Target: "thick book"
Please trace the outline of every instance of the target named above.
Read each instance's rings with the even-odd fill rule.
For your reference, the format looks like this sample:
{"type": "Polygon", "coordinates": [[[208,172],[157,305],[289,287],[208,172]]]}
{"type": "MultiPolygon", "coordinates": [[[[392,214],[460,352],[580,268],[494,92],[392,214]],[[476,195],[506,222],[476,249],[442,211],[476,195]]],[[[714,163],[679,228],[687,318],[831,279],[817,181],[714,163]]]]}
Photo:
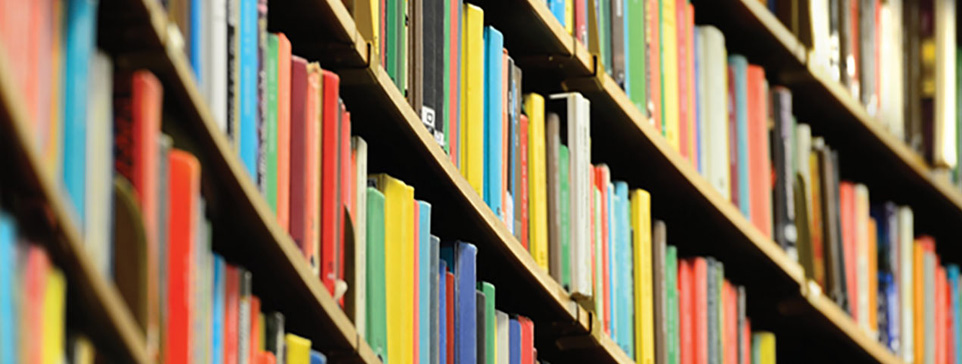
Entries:
{"type": "Polygon", "coordinates": [[[518,320],[521,326],[521,359],[522,364],[535,364],[536,357],[534,339],[535,334],[534,331],[534,324],[532,320],[523,316],[519,316],[518,320]]]}
{"type": "MultiPolygon", "coordinates": [[[[15,363],[18,357],[19,341],[18,336],[21,332],[19,324],[19,315],[22,311],[20,307],[20,300],[16,298],[26,290],[18,288],[19,282],[15,277],[20,271],[17,247],[17,228],[16,223],[12,216],[0,211],[0,273],[0,317],[2,321],[0,325],[0,347],[4,348],[0,353],[0,361],[15,363]]],[[[142,319],[145,315],[144,310],[140,310],[141,314],[134,319],[142,319]]]]}
{"type": "MultiPolygon", "coordinates": [[[[687,40],[688,36],[687,21],[688,1],[677,1],[674,7],[675,35],[674,41],[677,52],[676,56],[677,68],[677,103],[677,132],[677,150],[683,158],[697,167],[696,159],[692,154],[692,141],[690,137],[692,115],[689,114],[689,100],[688,96],[690,77],[688,67],[688,61],[690,50],[687,40]]],[[[671,16],[663,13],[663,19],[671,16]]]]}
{"type": "Polygon", "coordinates": [[[462,124],[460,129],[462,154],[461,172],[476,192],[483,195],[484,187],[484,163],[485,151],[484,142],[485,138],[484,119],[484,48],[483,31],[484,13],[481,8],[472,4],[464,4],[464,21],[462,29],[463,40],[462,55],[462,103],[461,118],[462,124]]]}
{"type": "Polygon", "coordinates": [[[844,274],[846,278],[846,296],[849,303],[848,312],[857,323],[861,314],[859,311],[858,297],[860,293],[859,287],[860,281],[858,278],[859,272],[857,265],[858,256],[857,243],[858,238],[856,222],[857,218],[855,208],[855,184],[844,180],[838,187],[839,193],[839,212],[842,241],[844,274]]]}
{"type": "Polygon", "coordinates": [[[477,248],[472,244],[459,241],[455,242],[443,243],[441,253],[442,257],[453,270],[455,279],[454,294],[454,345],[455,363],[473,363],[478,355],[477,336],[478,331],[476,286],[477,282],[476,271],[477,248]]]}
{"type": "Polygon", "coordinates": [[[413,267],[414,261],[414,189],[401,181],[384,174],[373,175],[376,186],[385,196],[384,214],[385,218],[385,246],[384,250],[385,262],[384,266],[387,328],[387,360],[398,360],[410,363],[413,359],[413,323],[414,297],[411,287],[414,281],[413,267]],[[391,245],[387,242],[400,242],[391,245]]]}
{"type": "Polygon", "coordinates": [[[258,116],[257,84],[258,68],[257,26],[258,16],[256,0],[238,0],[238,22],[237,30],[238,52],[238,84],[237,89],[239,93],[238,116],[239,126],[237,139],[240,158],[253,180],[257,181],[257,156],[260,146],[258,126],[257,122],[258,116]]]}
{"type": "Polygon", "coordinates": [[[445,25],[444,74],[446,78],[444,84],[444,96],[445,114],[442,118],[446,121],[447,141],[446,146],[452,160],[456,167],[461,167],[460,159],[461,151],[460,143],[461,113],[461,76],[462,60],[461,47],[462,43],[461,28],[463,23],[462,14],[463,8],[459,0],[444,0],[445,8],[445,25]]]}
{"type": "Polygon", "coordinates": [[[729,281],[725,280],[722,286],[722,306],[723,310],[722,327],[723,362],[737,364],[738,360],[738,321],[737,290],[729,281]]]}
{"type": "MultiPolygon", "coordinates": [[[[147,296],[158,292],[149,292],[147,237],[142,213],[138,204],[134,188],[123,176],[114,176],[113,187],[113,212],[114,220],[112,233],[114,245],[112,253],[114,281],[120,294],[135,320],[140,326],[144,334],[149,322],[149,309],[152,305],[147,296]]],[[[12,233],[14,228],[11,221],[7,223],[5,215],[0,215],[0,234],[7,233],[4,229],[12,233]]],[[[4,252],[0,250],[0,260],[4,259],[4,252]]],[[[4,237],[0,235],[0,244],[3,244],[4,237]]],[[[14,262],[10,262],[8,266],[13,267],[14,262]]],[[[9,239],[13,239],[16,235],[11,235],[9,239]]],[[[0,306],[2,306],[2,298],[0,298],[0,306]]],[[[0,281],[0,287],[4,282],[0,281]]]]}
{"type": "Polygon", "coordinates": [[[386,261],[385,256],[385,196],[374,187],[366,187],[366,222],[366,278],[365,283],[366,296],[366,329],[365,329],[367,341],[373,353],[384,359],[387,353],[387,330],[385,274],[386,261]]]}
{"type": "Polygon", "coordinates": [[[335,284],[338,279],[337,266],[341,243],[339,240],[341,216],[342,212],[340,189],[342,172],[340,168],[341,157],[341,129],[344,123],[339,96],[339,87],[340,79],[338,75],[328,70],[321,70],[320,145],[320,252],[319,261],[320,279],[331,294],[335,295],[335,284]]]}
{"type": "MultiPolygon", "coordinates": [[[[524,108],[528,123],[527,163],[528,195],[528,215],[529,219],[528,226],[529,236],[527,244],[529,251],[533,252],[548,245],[547,201],[545,147],[545,100],[540,94],[525,94],[524,108]]],[[[587,195],[587,190],[583,191],[587,195]]]]}
{"type": "Polygon", "coordinates": [[[110,238],[113,167],[113,147],[112,132],[114,120],[113,115],[112,88],[113,64],[108,55],[99,50],[93,54],[90,65],[90,81],[87,85],[89,101],[86,118],[87,125],[85,158],[84,189],[85,211],[80,213],[84,217],[83,228],[85,249],[99,273],[105,276],[111,276],[111,260],[112,242],[110,238]]]}
{"type": "Polygon", "coordinates": [[[226,263],[225,275],[224,302],[225,302],[223,328],[223,357],[224,363],[238,363],[238,357],[239,315],[240,287],[240,268],[226,263]]]}
{"type": "Polygon", "coordinates": [[[616,200],[619,201],[617,213],[618,240],[617,251],[612,255],[617,257],[617,296],[616,300],[619,304],[618,311],[620,317],[617,321],[616,334],[618,343],[629,356],[634,357],[635,353],[635,342],[634,323],[635,317],[634,302],[633,253],[632,244],[629,190],[628,183],[619,180],[615,185],[616,200]]]}
{"type": "MultiPolygon", "coordinates": [[[[622,23],[625,27],[621,34],[624,41],[622,47],[614,46],[617,51],[620,47],[622,57],[620,63],[615,52],[615,71],[621,71],[623,79],[622,83],[629,98],[636,107],[644,112],[649,109],[648,80],[649,75],[646,67],[655,65],[647,63],[646,30],[651,19],[646,17],[646,0],[623,0],[625,8],[622,23]]],[[[612,34],[618,34],[616,30],[612,34]]],[[[657,19],[654,24],[658,23],[657,19]]]]}
{"type": "Polygon", "coordinates": [[[696,60],[700,66],[696,81],[703,97],[699,97],[698,101],[701,121],[700,138],[702,154],[703,175],[722,195],[727,200],[731,198],[731,183],[729,161],[729,130],[727,114],[728,113],[727,56],[724,36],[718,29],[712,26],[697,26],[699,52],[704,58],[696,60]]]}
{"type": "Polygon", "coordinates": [[[311,364],[310,358],[311,346],[311,340],[289,333],[285,334],[285,345],[286,349],[285,356],[285,363],[290,364],[311,364]]]}
{"type": "Polygon", "coordinates": [[[570,203],[571,247],[571,265],[572,283],[570,289],[571,293],[588,300],[592,295],[591,270],[591,234],[590,219],[592,208],[590,199],[591,181],[590,124],[590,102],[579,93],[552,94],[548,108],[558,114],[567,145],[571,154],[569,162],[571,205],[570,203]]]}
{"type": "Polygon", "coordinates": [[[680,108],[679,97],[680,93],[679,80],[679,73],[678,30],[679,26],[677,14],[677,7],[685,4],[677,4],[678,0],[660,0],[660,14],[661,76],[662,114],[662,131],[669,143],[675,150],[679,150],[680,144],[679,136],[680,108]]]}
{"type": "Polygon", "coordinates": [[[521,325],[517,318],[511,318],[509,322],[509,364],[520,364],[522,363],[521,359],[522,355],[521,325]]]}
{"type": "Polygon", "coordinates": [[[740,210],[745,217],[752,221],[750,188],[749,141],[749,110],[748,91],[749,87],[747,58],[740,55],[730,55],[728,59],[729,77],[729,97],[730,101],[729,118],[729,131],[731,160],[732,190],[732,201],[740,210]]]}
{"type": "Polygon", "coordinates": [[[798,259],[796,244],[797,232],[795,217],[796,210],[794,203],[795,166],[793,162],[796,157],[793,149],[795,125],[792,107],[791,93],[786,87],[776,86],[771,89],[772,120],[775,122],[770,131],[771,156],[774,182],[774,188],[771,199],[774,210],[772,214],[773,221],[772,236],[777,244],[791,257],[798,259]]]}
{"type": "Polygon", "coordinates": [[[504,36],[496,29],[488,25],[483,31],[483,84],[481,89],[483,93],[483,190],[482,196],[488,205],[497,216],[503,218],[504,214],[503,207],[502,175],[503,171],[503,117],[502,113],[503,99],[503,58],[504,36]]]}
{"type": "Polygon", "coordinates": [[[694,342],[695,334],[694,330],[696,319],[694,312],[694,302],[699,298],[694,296],[694,269],[693,260],[689,259],[679,259],[677,263],[678,296],[679,336],[679,363],[684,364],[695,364],[695,351],[694,342]]]}
{"type": "Polygon", "coordinates": [[[831,298],[846,311],[850,303],[846,294],[848,279],[845,270],[845,253],[842,238],[840,214],[839,182],[837,176],[835,162],[837,154],[824,145],[816,149],[817,155],[818,173],[822,178],[812,180],[820,184],[821,196],[820,195],[821,224],[826,272],[826,290],[831,298]]]}
{"type": "Polygon", "coordinates": [[[64,5],[64,43],[62,128],[62,182],[67,197],[80,224],[84,224],[86,180],[85,172],[88,109],[91,95],[87,86],[90,80],[91,62],[96,46],[96,20],[98,1],[94,0],[71,1],[64,5]]]}
{"type": "Polygon", "coordinates": [[[518,193],[516,202],[517,216],[519,216],[519,222],[516,233],[516,236],[521,244],[525,249],[529,249],[530,231],[530,208],[532,207],[530,198],[529,165],[529,118],[525,115],[520,115],[518,127],[518,138],[519,142],[518,155],[518,193]]]}
{"type": "Polygon", "coordinates": [[[562,275],[562,248],[562,200],[567,199],[567,195],[562,195],[561,190],[562,180],[560,151],[562,147],[560,133],[560,122],[557,113],[548,113],[546,119],[545,132],[547,201],[548,232],[549,272],[553,278],[564,286],[565,279],[562,275]]]}
{"type": "Polygon", "coordinates": [[[67,305],[67,282],[64,273],[52,263],[46,271],[43,302],[29,303],[25,304],[37,304],[41,306],[43,320],[42,329],[42,335],[34,336],[33,339],[42,342],[42,363],[55,363],[62,359],[65,345],[67,305]]]}
{"type": "Polygon", "coordinates": [[[196,230],[194,227],[198,218],[200,193],[200,162],[192,155],[182,150],[171,150],[167,161],[169,172],[167,184],[169,188],[169,204],[170,218],[168,223],[169,239],[167,249],[167,306],[164,358],[166,362],[173,363],[190,361],[192,347],[191,308],[193,307],[190,283],[194,278],[193,255],[196,230]]]}
{"type": "Polygon", "coordinates": [[[23,288],[20,318],[21,324],[19,337],[30,338],[30,340],[25,340],[21,343],[20,352],[21,359],[28,363],[44,363],[44,342],[43,337],[44,313],[44,298],[46,294],[47,277],[51,268],[51,262],[45,250],[37,245],[27,245],[17,253],[24,255],[24,261],[21,273],[23,288]]]}
{"type": "Polygon", "coordinates": [[[749,65],[747,69],[747,142],[747,159],[749,179],[741,182],[746,183],[750,194],[749,199],[750,221],[767,237],[772,237],[772,184],[768,126],[769,114],[768,110],[769,100],[768,86],[763,67],[756,65],[749,65]]]}
{"type": "Polygon", "coordinates": [[[636,314],[634,322],[635,342],[635,347],[637,358],[644,362],[654,362],[655,350],[653,313],[652,260],[651,221],[650,202],[650,195],[647,191],[636,189],[631,192],[630,203],[630,215],[632,231],[634,294],[634,305],[636,314]]]}
{"type": "Polygon", "coordinates": [[[752,363],[759,364],[776,364],[776,350],[775,335],[770,332],[756,332],[752,334],[752,363]]]}
{"type": "Polygon", "coordinates": [[[264,333],[265,337],[264,344],[264,349],[272,354],[278,363],[286,362],[285,322],[284,315],[279,312],[270,312],[265,316],[264,333]]]}
{"type": "Polygon", "coordinates": [[[318,177],[320,165],[317,157],[320,151],[320,141],[317,136],[320,132],[320,118],[319,103],[321,86],[319,68],[314,65],[310,65],[300,57],[292,56],[291,66],[290,143],[290,196],[298,196],[290,199],[290,220],[289,233],[313,269],[317,263],[317,255],[319,219],[318,214],[320,202],[319,190],[320,184],[318,177]]]}
{"type": "Polygon", "coordinates": [[[932,162],[934,166],[944,168],[955,168],[958,163],[958,147],[956,137],[956,119],[958,106],[956,68],[956,3],[948,1],[934,1],[934,41],[935,45],[934,74],[934,104],[932,108],[934,119],[932,134],[933,141],[932,162]]]}

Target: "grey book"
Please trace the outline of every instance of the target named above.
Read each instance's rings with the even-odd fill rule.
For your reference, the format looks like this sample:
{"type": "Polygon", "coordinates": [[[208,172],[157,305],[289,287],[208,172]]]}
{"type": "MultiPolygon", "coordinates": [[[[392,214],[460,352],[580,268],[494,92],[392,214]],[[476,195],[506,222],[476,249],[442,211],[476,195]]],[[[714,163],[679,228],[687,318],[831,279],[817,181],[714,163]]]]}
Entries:
{"type": "Polygon", "coordinates": [[[562,236],[562,204],[560,164],[560,153],[561,141],[559,116],[555,113],[548,113],[546,117],[545,136],[546,169],[548,221],[549,261],[549,273],[557,282],[563,282],[562,275],[562,246],[561,242],[562,236]]]}
{"type": "Polygon", "coordinates": [[[625,18],[626,2],[631,0],[611,0],[610,13],[611,11],[610,22],[610,39],[611,43],[610,46],[612,58],[611,65],[611,74],[617,84],[624,88],[625,82],[626,67],[625,56],[625,18]]]}
{"type": "Polygon", "coordinates": [[[719,293],[719,288],[717,284],[717,274],[716,265],[719,263],[713,258],[709,256],[706,260],[707,264],[706,276],[707,286],[707,311],[708,360],[708,364],[721,364],[720,348],[718,341],[720,334],[720,320],[719,309],[720,305],[718,301],[719,293]]]}
{"type": "Polygon", "coordinates": [[[666,284],[666,226],[664,222],[660,220],[654,220],[652,227],[652,253],[654,316],[655,350],[655,364],[664,364],[668,363],[668,311],[667,302],[668,294],[665,289],[671,289],[666,284]]]}

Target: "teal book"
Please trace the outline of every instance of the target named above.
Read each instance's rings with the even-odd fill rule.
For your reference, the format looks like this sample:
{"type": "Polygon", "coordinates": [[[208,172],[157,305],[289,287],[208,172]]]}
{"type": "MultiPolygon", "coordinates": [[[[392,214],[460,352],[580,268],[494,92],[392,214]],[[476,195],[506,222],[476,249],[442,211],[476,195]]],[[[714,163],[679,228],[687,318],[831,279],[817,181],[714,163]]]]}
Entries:
{"type": "Polygon", "coordinates": [[[375,188],[367,187],[367,224],[366,229],[367,249],[366,253],[367,257],[366,285],[367,293],[366,307],[367,341],[373,352],[381,358],[386,358],[387,346],[385,271],[385,218],[384,214],[385,198],[383,194],[375,188]]]}
{"type": "MultiPolygon", "coordinates": [[[[570,199],[562,198],[560,203],[561,223],[560,245],[561,253],[561,285],[567,289],[571,289],[570,251],[571,253],[570,234],[571,216],[570,199]]],[[[570,196],[570,174],[569,151],[566,145],[561,145],[559,149],[559,166],[560,192],[560,196],[570,196]]]]}
{"type": "Polygon", "coordinates": [[[479,282],[478,287],[485,297],[484,304],[484,316],[485,328],[484,337],[485,359],[484,363],[478,362],[481,364],[496,364],[497,357],[496,354],[496,340],[497,335],[496,326],[496,308],[495,310],[496,297],[495,286],[488,282],[479,282]]]}
{"type": "Polygon", "coordinates": [[[397,14],[399,1],[385,1],[385,6],[384,13],[380,15],[384,18],[384,25],[382,42],[384,42],[384,68],[388,75],[396,85],[399,85],[397,56],[398,38],[398,18],[397,14]]]}
{"type": "Polygon", "coordinates": [[[277,107],[278,97],[278,55],[279,39],[277,34],[268,34],[267,42],[266,57],[264,57],[266,109],[263,124],[263,132],[262,139],[264,153],[260,156],[261,160],[258,165],[264,165],[263,188],[263,193],[272,212],[276,215],[277,209],[277,195],[278,181],[277,177],[278,167],[278,112],[277,107]]]}
{"type": "Polygon", "coordinates": [[[0,212],[0,362],[7,363],[18,363],[18,340],[19,334],[17,310],[20,293],[16,288],[16,277],[18,272],[17,261],[16,237],[17,235],[15,222],[10,215],[0,212]]]}
{"type": "Polygon", "coordinates": [[[431,273],[436,272],[431,267],[431,238],[430,234],[431,224],[431,205],[423,201],[416,201],[419,207],[419,222],[417,247],[418,251],[418,268],[417,272],[419,285],[417,306],[418,312],[418,343],[419,361],[423,364],[429,364],[431,345],[431,320],[432,284],[431,273]]]}
{"type": "Polygon", "coordinates": [[[256,0],[239,0],[239,57],[240,61],[239,78],[240,101],[239,110],[240,129],[239,134],[239,151],[242,162],[253,180],[257,182],[257,156],[260,146],[258,123],[258,87],[257,83],[258,73],[258,12],[256,0]]]}
{"type": "Polygon", "coordinates": [[[617,328],[621,314],[617,292],[620,268],[617,263],[618,236],[617,232],[618,226],[617,214],[619,201],[613,184],[609,183],[606,189],[608,205],[607,206],[606,216],[608,216],[608,247],[607,251],[608,269],[605,273],[609,278],[609,286],[608,293],[605,299],[609,306],[610,323],[611,335],[616,344],[620,344],[618,340],[620,336],[617,328]]]}
{"type": "Polygon", "coordinates": [[[648,101],[647,88],[647,80],[648,74],[647,69],[646,18],[646,0],[625,0],[627,9],[625,24],[627,28],[625,35],[626,44],[625,48],[626,66],[627,64],[626,74],[625,91],[636,108],[646,114],[648,101]]]}
{"type": "Polygon", "coordinates": [[[734,118],[730,117],[729,122],[734,124],[729,125],[729,130],[734,132],[734,143],[733,147],[736,151],[736,160],[732,161],[736,167],[733,178],[737,180],[737,193],[732,193],[732,201],[741,211],[745,218],[751,220],[750,211],[749,170],[747,147],[748,143],[747,72],[748,64],[747,59],[741,55],[730,55],[728,59],[730,80],[729,85],[735,89],[728,90],[732,93],[729,99],[734,101],[729,112],[734,114],[734,118]]]}
{"type": "Polygon", "coordinates": [[[665,251],[665,264],[666,312],[666,321],[667,337],[666,341],[667,353],[667,364],[677,364],[680,362],[679,317],[679,298],[677,272],[677,250],[675,246],[668,245],[665,251]]]}
{"type": "Polygon", "coordinates": [[[63,87],[63,114],[61,118],[63,124],[62,157],[62,178],[68,199],[72,204],[80,226],[84,226],[86,182],[86,157],[87,123],[89,91],[88,86],[91,63],[95,49],[98,0],[68,0],[65,6],[64,22],[63,87]]]}
{"type": "Polygon", "coordinates": [[[620,181],[614,183],[616,198],[619,202],[617,216],[617,247],[618,285],[616,290],[618,295],[619,309],[623,316],[623,320],[617,325],[618,335],[618,344],[625,350],[629,357],[634,357],[635,341],[633,323],[635,319],[634,300],[634,285],[632,267],[633,268],[631,238],[629,189],[626,182],[620,181]]]}
{"type": "Polygon", "coordinates": [[[503,59],[504,39],[502,33],[490,26],[486,26],[483,32],[484,60],[483,64],[484,96],[483,100],[484,124],[484,157],[483,162],[484,168],[483,199],[497,216],[503,217],[502,204],[503,200],[502,181],[503,168],[502,151],[504,141],[502,137],[503,130],[502,100],[503,92],[503,59]]]}

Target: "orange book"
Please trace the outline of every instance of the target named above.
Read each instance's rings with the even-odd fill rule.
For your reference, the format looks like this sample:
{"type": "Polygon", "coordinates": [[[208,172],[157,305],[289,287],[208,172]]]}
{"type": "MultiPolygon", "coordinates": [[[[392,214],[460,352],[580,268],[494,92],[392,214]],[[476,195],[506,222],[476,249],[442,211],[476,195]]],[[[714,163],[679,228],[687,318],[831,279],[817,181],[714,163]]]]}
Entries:
{"type": "Polygon", "coordinates": [[[259,297],[252,295],[250,297],[250,329],[249,334],[250,338],[249,351],[249,363],[256,359],[261,347],[261,338],[260,333],[262,329],[260,326],[260,322],[259,318],[261,310],[261,303],[259,297]]]}
{"type": "Polygon", "coordinates": [[[277,147],[277,190],[276,203],[278,223],[283,231],[288,231],[290,223],[290,168],[291,112],[291,43],[283,33],[278,33],[278,69],[277,86],[278,90],[277,101],[277,134],[278,140],[277,147]]]}
{"type": "Polygon", "coordinates": [[[190,282],[194,280],[194,243],[199,210],[200,188],[200,164],[194,156],[187,152],[175,149],[170,151],[168,158],[168,225],[167,272],[166,329],[164,343],[164,358],[166,363],[187,363],[191,360],[193,338],[192,321],[193,295],[190,282]]]}
{"type": "Polygon", "coordinates": [[[859,320],[858,301],[858,290],[856,258],[857,251],[856,246],[857,233],[856,232],[857,227],[855,187],[851,182],[842,181],[839,186],[839,200],[843,255],[843,273],[845,277],[847,299],[850,316],[857,322],[859,320]]]}
{"type": "Polygon", "coordinates": [[[724,364],[738,364],[738,327],[737,323],[738,317],[737,300],[737,289],[726,279],[723,284],[723,308],[724,312],[723,325],[723,334],[726,339],[723,340],[724,346],[724,364]]]}
{"type": "Polygon", "coordinates": [[[924,268],[924,259],[926,252],[930,250],[934,251],[934,240],[930,237],[924,236],[916,239],[914,249],[913,273],[914,307],[913,315],[914,329],[915,363],[924,363],[925,342],[926,338],[924,320],[925,311],[924,268]]]}
{"type": "Polygon", "coordinates": [[[935,300],[934,304],[935,322],[935,363],[948,363],[946,355],[947,347],[947,343],[946,339],[947,333],[946,321],[945,318],[947,314],[944,303],[945,298],[948,294],[947,287],[946,273],[944,268],[939,265],[937,257],[935,277],[935,300]]]}
{"type": "Polygon", "coordinates": [[[660,11],[660,0],[643,0],[647,2],[646,13],[646,34],[648,46],[650,51],[648,56],[649,88],[650,92],[648,110],[641,111],[649,116],[651,124],[661,133],[663,133],[662,120],[661,81],[661,70],[660,61],[661,57],[660,38],[660,22],[657,15],[660,11]]]}
{"type": "Polygon", "coordinates": [[[765,77],[764,69],[756,65],[749,65],[747,70],[748,88],[748,152],[749,174],[751,190],[750,203],[751,219],[754,225],[767,237],[772,237],[772,183],[768,127],[768,86],[765,77]]]}

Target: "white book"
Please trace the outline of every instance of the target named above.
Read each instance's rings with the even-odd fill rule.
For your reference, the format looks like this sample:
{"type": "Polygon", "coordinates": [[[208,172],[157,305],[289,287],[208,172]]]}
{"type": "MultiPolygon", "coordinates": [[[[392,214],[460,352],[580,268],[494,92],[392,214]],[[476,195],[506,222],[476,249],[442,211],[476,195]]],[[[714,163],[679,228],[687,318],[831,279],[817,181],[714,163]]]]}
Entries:
{"type": "Polygon", "coordinates": [[[509,317],[506,313],[496,310],[495,314],[496,322],[496,364],[510,364],[510,338],[509,333],[510,321],[509,317]]]}
{"type": "Polygon", "coordinates": [[[228,107],[228,47],[227,0],[207,0],[205,2],[207,7],[206,12],[209,16],[208,21],[204,22],[204,34],[202,38],[204,55],[201,74],[202,78],[201,82],[202,92],[209,104],[212,116],[219,129],[226,135],[227,131],[228,107]]]}
{"type": "Polygon", "coordinates": [[[570,236],[571,262],[570,266],[572,278],[570,290],[572,294],[589,300],[593,291],[591,277],[591,231],[590,227],[592,208],[590,201],[591,186],[590,119],[590,102],[579,93],[563,93],[549,96],[551,100],[563,100],[565,104],[565,112],[567,128],[567,140],[570,153],[569,163],[570,183],[570,236]]]}
{"type": "Polygon", "coordinates": [[[879,110],[878,117],[882,124],[899,140],[904,140],[904,128],[903,81],[904,77],[903,62],[902,29],[902,0],[889,0],[881,5],[879,12],[879,35],[881,39],[879,43],[879,74],[885,76],[879,78],[879,110]]]}
{"type": "Polygon", "coordinates": [[[874,338],[874,332],[870,329],[869,314],[869,284],[870,278],[869,263],[870,245],[869,236],[869,189],[863,184],[856,184],[854,189],[856,205],[855,207],[856,225],[856,278],[858,291],[857,295],[858,319],[859,326],[874,338]]]}
{"type": "Polygon", "coordinates": [[[935,80],[936,86],[934,106],[935,121],[934,130],[934,145],[933,162],[936,167],[951,168],[955,167],[957,163],[956,126],[956,61],[956,50],[955,0],[935,0],[935,24],[936,58],[935,80]]]}
{"type": "Polygon", "coordinates": [[[811,25],[812,45],[810,56],[816,67],[824,71],[830,72],[832,77],[837,81],[840,76],[839,59],[839,42],[837,33],[833,34],[830,32],[828,0],[810,0],[809,5],[809,16],[811,25]]]}
{"type": "Polygon", "coordinates": [[[366,338],[366,261],[366,221],[368,158],[368,148],[365,140],[358,136],[353,136],[351,140],[352,148],[355,152],[356,163],[355,188],[357,209],[354,213],[355,225],[354,266],[353,273],[347,274],[354,274],[354,287],[350,287],[354,300],[354,312],[349,313],[354,319],[354,323],[360,338],[366,338]]]}
{"type": "Polygon", "coordinates": [[[722,195],[726,200],[730,200],[731,196],[729,154],[728,115],[728,82],[727,55],[724,36],[718,29],[712,26],[699,26],[697,29],[700,41],[697,53],[700,57],[701,71],[697,79],[700,106],[704,132],[701,133],[702,153],[701,159],[704,163],[704,176],[722,195]]]}
{"type": "Polygon", "coordinates": [[[898,276],[898,285],[900,301],[900,321],[901,357],[907,363],[914,362],[915,347],[914,340],[914,327],[913,309],[914,305],[913,296],[913,278],[914,218],[911,208],[902,206],[898,211],[898,247],[899,251],[898,276]]]}
{"type": "Polygon", "coordinates": [[[602,192],[592,185],[591,189],[593,197],[593,202],[592,217],[594,221],[592,233],[592,237],[594,242],[593,247],[594,266],[593,277],[593,282],[599,283],[593,287],[593,298],[596,316],[602,318],[606,316],[605,305],[606,298],[603,292],[603,286],[602,282],[604,277],[602,246],[601,242],[603,238],[602,235],[602,192]]]}
{"type": "Polygon", "coordinates": [[[88,255],[92,258],[97,269],[104,277],[112,276],[111,260],[112,256],[113,155],[113,70],[112,61],[106,53],[99,50],[92,55],[88,85],[90,98],[90,105],[87,109],[86,159],[85,188],[86,201],[84,215],[84,242],[88,255]]]}

